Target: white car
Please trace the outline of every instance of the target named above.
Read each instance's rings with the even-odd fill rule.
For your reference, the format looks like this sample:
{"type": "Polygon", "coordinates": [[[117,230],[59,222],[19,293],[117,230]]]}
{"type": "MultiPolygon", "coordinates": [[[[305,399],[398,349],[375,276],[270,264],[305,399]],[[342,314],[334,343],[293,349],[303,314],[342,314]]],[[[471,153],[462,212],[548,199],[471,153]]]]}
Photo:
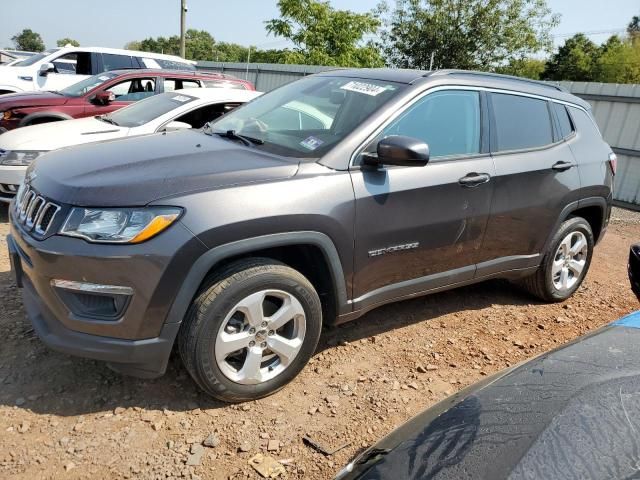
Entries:
{"type": "Polygon", "coordinates": [[[236,89],[192,88],[157,95],[135,103],[107,115],[35,125],[9,131],[0,135],[0,202],[10,202],[15,195],[29,165],[32,161],[48,151],[70,146],[166,131],[201,127],[232,109],[262,94],[261,92],[236,89]]]}
{"type": "Polygon", "coordinates": [[[0,94],[30,91],[58,91],[93,75],[107,71],[131,68],[144,68],[193,70],[196,62],[186,60],[177,56],[135,51],[94,47],[69,47],[56,48],[31,56],[13,65],[0,69],[0,94]]]}

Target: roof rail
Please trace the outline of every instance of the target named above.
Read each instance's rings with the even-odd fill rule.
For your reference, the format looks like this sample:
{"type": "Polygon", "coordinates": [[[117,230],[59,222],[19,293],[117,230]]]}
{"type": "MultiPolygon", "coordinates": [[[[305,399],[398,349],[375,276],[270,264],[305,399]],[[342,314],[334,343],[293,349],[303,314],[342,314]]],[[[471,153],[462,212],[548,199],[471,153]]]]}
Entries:
{"type": "Polygon", "coordinates": [[[465,75],[482,77],[506,79],[519,82],[526,83],[542,87],[550,88],[558,91],[565,92],[566,90],[559,85],[510,75],[476,71],[453,69],[445,69],[441,70],[437,70],[429,72],[423,76],[428,77],[446,75],[465,75]]]}

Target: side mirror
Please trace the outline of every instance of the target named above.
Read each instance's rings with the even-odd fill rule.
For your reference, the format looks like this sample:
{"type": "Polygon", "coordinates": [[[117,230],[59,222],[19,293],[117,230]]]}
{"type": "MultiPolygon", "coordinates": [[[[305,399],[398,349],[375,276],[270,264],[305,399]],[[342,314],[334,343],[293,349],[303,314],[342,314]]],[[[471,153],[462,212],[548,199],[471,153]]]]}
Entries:
{"type": "Polygon", "coordinates": [[[363,164],[375,166],[384,165],[407,166],[413,166],[418,167],[425,166],[429,160],[429,146],[421,140],[411,137],[395,135],[386,137],[379,141],[377,148],[377,155],[363,155],[363,164]]]}
{"type": "Polygon", "coordinates": [[[191,129],[192,127],[191,125],[185,122],[176,121],[172,121],[165,125],[161,130],[161,131],[168,132],[181,130],[186,129],[191,129]]]}
{"type": "Polygon", "coordinates": [[[100,105],[107,105],[114,101],[115,99],[115,95],[113,92],[109,91],[101,91],[96,94],[93,100],[94,103],[100,105]]]}
{"type": "Polygon", "coordinates": [[[49,73],[54,72],[55,72],[55,67],[53,63],[45,63],[39,66],[39,76],[46,77],[49,73]]]}
{"type": "Polygon", "coordinates": [[[631,288],[640,301],[640,244],[631,247],[629,259],[628,269],[628,273],[631,284],[631,288]]]}

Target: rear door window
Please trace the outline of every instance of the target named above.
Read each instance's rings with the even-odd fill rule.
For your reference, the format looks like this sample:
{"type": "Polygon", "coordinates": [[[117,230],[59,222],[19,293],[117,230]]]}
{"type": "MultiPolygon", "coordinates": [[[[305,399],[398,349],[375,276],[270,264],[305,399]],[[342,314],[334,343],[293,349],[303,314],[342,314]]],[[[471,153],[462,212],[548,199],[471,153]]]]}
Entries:
{"type": "Polygon", "coordinates": [[[493,148],[494,151],[510,151],[543,147],[554,143],[552,123],[547,100],[508,94],[498,94],[492,93],[490,96],[495,123],[495,136],[496,144],[493,148]]]}
{"type": "Polygon", "coordinates": [[[197,88],[201,87],[199,81],[190,79],[180,79],[164,78],[164,92],[170,92],[186,88],[197,88]]]}
{"type": "Polygon", "coordinates": [[[104,70],[107,71],[122,69],[131,69],[133,66],[132,61],[132,57],[127,55],[107,54],[102,55],[103,60],[104,70]]]}

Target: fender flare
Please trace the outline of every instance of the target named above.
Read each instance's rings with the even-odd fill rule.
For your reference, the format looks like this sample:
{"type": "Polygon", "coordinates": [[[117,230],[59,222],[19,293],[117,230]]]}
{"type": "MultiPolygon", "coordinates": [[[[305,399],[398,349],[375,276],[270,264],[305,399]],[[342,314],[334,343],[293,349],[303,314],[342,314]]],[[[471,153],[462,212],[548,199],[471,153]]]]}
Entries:
{"type": "Polygon", "coordinates": [[[49,111],[38,112],[26,115],[24,118],[22,118],[19,124],[20,128],[33,120],[36,120],[42,118],[55,118],[59,120],[70,120],[74,118],[69,115],[61,112],[53,111],[48,112],[49,111]]]}
{"type": "Polygon", "coordinates": [[[602,230],[599,238],[602,238],[602,234],[606,228],[607,214],[609,207],[609,203],[605,197],[588,197],[569,203],[564,207],[559,216],[544,245],[542,252],[541,259],[548,250],[552,239],[555,233],[561,224],[575,211],[582,208],[592,206],[598,206],[602,211],[602,217],[603,221],[602,230]]]}
{"type": "Polygon", "coordinates": [[[204,253],[192,266],[182,284],[165,320],[166,324],[181,322],[200,286],[207,275],[216,265],[228,258],[262,249],[292,245],[309,244],[318,247],[322,251],[330,271],[335,292],[338,315],[350,312],[347,300],[347,289],[341,262],[336,248],[332,240],[325,234],[313,231],[300,231],[265,235],[241,240],[218,246],[204,253]]]}

